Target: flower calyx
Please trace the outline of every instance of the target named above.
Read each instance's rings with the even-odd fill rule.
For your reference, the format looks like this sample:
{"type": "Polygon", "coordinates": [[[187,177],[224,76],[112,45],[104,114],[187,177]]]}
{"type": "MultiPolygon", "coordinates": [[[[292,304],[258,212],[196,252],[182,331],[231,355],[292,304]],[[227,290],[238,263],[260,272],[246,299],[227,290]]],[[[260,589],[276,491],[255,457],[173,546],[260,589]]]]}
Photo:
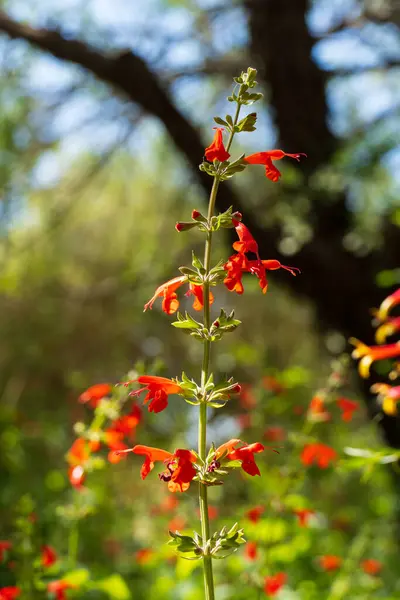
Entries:
{"type": "Polygon", "coordinates": [[[238,523],[236,523],[229,529],[225,525],[219,532],[215,532],[208,543],[209,553],[214,559],[223,559],[235,552],[236,552],[241,545],[246,543],[246,540],[244,536],[244,530],[239,527],[238,523]]]}
{"type": "Polygon", "coordinates": [[[205,231],[205,232],[209,231],[208,222],[207,218],[198,211],[193,209],[191,217],[193,221],[176,222],[175,228],[178,232],[187,231],[197,227],[201,231],[205,231]]]}
{"type": "Polygon", "coordinates": [[[193,537],[181,534],[177,529],[175,532],[169,530],[170,539],[167,544],[172,547],[183,558],[187,560],[197,560],[202,558],[204,554],[202,537],[195,531],[193,537]]]}
{"type": "Polygon", "coordinates": [[[224,212],[212,217],[211,222],[211,231],[217,231],[221,228],[231,228],[235,227],[234,221],[240,222],[242,218],[242,214],[237,211],[233,212],[233,207],[231,206],[224,212]]]}

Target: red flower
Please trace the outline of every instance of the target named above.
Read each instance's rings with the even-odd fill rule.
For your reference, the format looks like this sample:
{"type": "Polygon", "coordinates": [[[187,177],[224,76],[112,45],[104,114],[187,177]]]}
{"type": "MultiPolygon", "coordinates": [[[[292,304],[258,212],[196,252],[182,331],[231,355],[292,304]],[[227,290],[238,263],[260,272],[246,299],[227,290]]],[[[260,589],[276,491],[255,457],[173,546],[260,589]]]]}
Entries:
{"type": "Polygon", "coordinates": [[[133,453],[145,456],[145,460],[141,469],[141,476],[144,480],[154,467],[154,463],[158,461],[166,463],[166,470],[158,476],[161,480],[167,482],[169,491],[174,492],[178,491],[183,492],[188,489],[192,480],[196,475],[196,471],[192,464],[196,462],[196,455],[189,450],[181,449],[175,450],[174,454],[161,449],[149,447],[137,444],[134,448],[120,451],[120,453],[134,452],[133,453]]]}
{"type": "Polygon", "coordinates": [[[359,409],[359,403],[351,400],[344,397],[340,397],[336,402],[339,407],[342,411],[342,420],[346,422],[351,421],[353,417],[353,413],[359,409]]]}
{"type": "Polygon", "coordinates": [[[315,443],[311,444],[307,444],[303,449],[301,455],[301,460],[305,466],[309,466],[315,464],[322,469],[328,468],[331,462],[335,461],[338,457],[336,451],[331,447],[321,443],[315,443]]]}
{"type": "Polygon", "coordinates": [[[393,344],[378,346],[368,346],[355,338],[350,338],[349,341],[355,348],[352,353],[352,357],[356,359],[361,358],[358,368],[361,377],[366,378],[370,375],[370,367],[373,362],[376,361],[400,356],[400,342],[393,344]]]}
{"type": "Polygon", "coordinates": [[[293,511],[296,516],[297,516],[298,520],[299,526],[304,527],[306,527],[308,524],[309,517],[315,514],[315,511],[308,509],[298,509],[293,511]]]}
{"type": "Polygon", "coordinates": [[[271,426],[266,429],[264,433],[264,437],[268,440],[273,442],[282,441],[286,438],[286,433],[284,429],[284,428],[277,426],[271,426]]]}
{"type": "MultiPolygon", "coordinates": [[[[177,297],[176,290],[184,284],[188,282],[187,278],[183,275],[172,279],[166,282],[157,288],[154,295],[144,306],[144,311],[151,309],[156,299],[163,296],[162,309],[166,314],[170,315],[175,313],[179,306],[179,301],[177,297]]],[[[203,306],[203,293],[202,286],[197,286],[191,283],[189,285],[189,290],[186,295],[195,295],[195,299],[192,307],[196,310],[202,310],[203,306]]],[[[210,293],[209,303],[212,304],[213,300],[212,294],[210,293]]]]}
{"type": "Polygon", "coordinates": [[[106,382],[101,384],[97,384],[90,387],[84,392],[79,396],[79,402],[84,403],[88,403],[91,407],[96,408],[99,403],[102,399],[110,394],[112,390],[112,386],[106,382]]]}
{"type": "Polygon", "coordinates": [[[342,559],[339,557],[335,555],[322,555],[324,556],[320,556],[318,560],[321,568],[326,571],[330,572],[339,569],[342,563],[342,559]]]}
{"type": "Polygon", "coordinates": [[[86,474],[84,468],[80,465],[76,465],[78,466],[71,467],[68,471],[68,477],[70,482],[72,486],[78,489],[80,489],[82,486],[86,478],[86,474]]]}
{"type": "Polygon", "coordinates": [[[233,244],[233,248],[238,252],[242,254],[248,252],[252,252],[258,256],[258,245],[256,241],[252,235],[249,229],[241,222],[237,221],[233,219],[233,223],[235,227],[239,240],[233,244]]]}
{"type": "Polygon", "coordinates": [[[48,567],[52,566],[53,564],[57,562],[57,555],[55,551],[52,547],[48,545],[44,545],[42,548],[41,558],[41,562],[42,566],[47,568],[48,567]]]}
{"type": "Polygon", "coordinates": [[[216,457],[217,459],[224,455],[224,458],[229,461],[241,461],[242,469],[247,473],[253,476],[260,475],[259,469],[255,462],[254,454],[262,452],[265,448],[261,443],[257,442],[249,445],[243,442],[239,439],[232,439],[216,449],[216,457]],[[237,448],[238,444],[245,444],[237,448]]]}
{"type": "Polygon", "coordinates": [[[222,128],[214,127],[215,133],[213,141],[210,146],[205,149],[205,157],[207,161],[212,162],[216,159],[221,162],[223,162],[229,159],[230,155],[226,150],[223,143],[223,139],[222,132],[225,130],[222,128]]]}
{"type": "Polygon", "coordinates": [[[400,303],[400,288],[394,292],[387,297],[381,304],[379,309],[377,312],[377,316],[380,321],[385,321],[389,313],[392,308],[400,303]]]}
{"type": "Polygon", "coordinates": [[[245,547],[245,557],[250,560],[252,561],[257,559],[258,550],[256,542],[252,541],[248,541],[245,547]]]}
{"type": "Polygon", "coordinates": [[[271,596],[275,596],[281,589],[285,584],[287,580],[287,576],[284,572],[280,572],[275,575],[265,577],[265,581],[264,590],[267,595],[271,596]]]}
{"type": "Polygon", "coordinates": [[[141,408],[137,404],[133,404],[130,413],[117,419],[112,423],[111,427],[108,431],[112,430],[125,436],[129,436],[135,429],[140,422],[142,418],[142,412],[141,408]]]}
{"type": "Polygon", "coordinates": [[[141,389],[130,392],[129,396],[138,396],[144,391],[149,391],[144,399],[144,403],[151,401],[148,407],[149,412],[159,413],[168,406],[168,396],[171,394],[178,394],[182,392],[182,389],[179,384],[170,379],[157,376],[143,375],[134,380],[126,382],[123,385],[127,386],[133,383],[137,382],[144,385],[141,389]]]}
{"type": "Polygon", "coordinates": [[[400,400],[400,386],[391,386],[385,383],[378,383],[371,386],[371,392],[379,394],[378,398],[382,405],[382,409],[385,414],[392,415],[397,414],[397,404],[400,400]]]}
{"type": "Polygon", "coordinates": [[[266,375],[262,378],[262,382],[263,386],[265,389],[273,392],[277,395],[281,394],[285,392],[285,388],[283,384],[278,381],[275,377],[266,375]]]}
{"type": "Polygon", "coordinates": [[[0,588],[0,600],[13,600],[17,598],[21,593],[21,589],[17,587],[13,586],[11,587],[6,587],[0,588]]]}
{"type": "Polygon", "coordinates": [[[319,422],[325,422],[331,420],[331,414],[326,410],[325,405],[324,399],[319,396],[314,396],[311,401],[308,408],[308,413],[307,413],[309,420],[319,422]]]}
{"type": "Polygon", "coordinates": [[[77,488],[81,487],[86,477],[84,468],[85,464],[89,459],[92,452],[96,452],[100,447],[100,442],[96,441],[89,441],[82,438],[77,438],[71,447],[66,456],[67,461],[71,466],[68,472],[68,475],[71,485],[77,488]]]}
{"type": "Polygon", "coordinates": [[[174,532],[178,530],[179,532],[187,526],[187,522],[185,518],[181,516],[177,515],[176,515],[169,521],[167,530],[170,531],[174,532]]]}
{"type": "Polygon", "coordinates": [[[370,575],[377,575],[381,572],[382,568],[382,563],[379,561],[375,559],[366,559],[361,562],[362,570],[363,568],[364,572],[370,575]]]}
{"type": "Polygon", "coordinates": [[[281,175],[280,171],[276,168],[272,162],[274,160],[280,160],[286,156],[294,159],[299,161],[301,156],[307,156],[306,154],[302,153],[291,154],[283,152],[282,150],[270,150],[272,151],[261,152],[253,154],[242,159],[249,164],[260,164],[265,165],[265,171],[266,177],[270,179],[271,181],[276,182],[280,179],[281,175]]]}
{"type": "Polygon", "coordinates": [[[259,505],[247,511],[246,516],[248,520],[254,523],[257,523],[260,519],[265,510],[265,506],[259,505]]]}
{"type": "Polygon", "coordinates": [[[0,561],[1,563],[4,559],[4,557],[5,551],[9,550],[12,546],[12,543],[8,541],[4,540],[0,540],[0,561]]]}
{"type": "Polygon", "coordinates": [[[273,259],[269,260],[248,260],[244,254],[240,253],[231,256],[223,266],[227,274],[224,283],[229,291],[235,291],[239,294],[242,294],[244,290],[242,282],[242,276],[244,272],[249,272],[257,276],[260,281],[260,286],[264,294],[267,292],[268,284],[265,271],[270,270],[285,269],[295,276],[299,270],[295,267],[291,267],[283,265],[277,260],[273,259]]]}
{"type": "Polygon", "coordinates": [[[244,408],[250,409],[256,407],[257,401],[254,395],[252,385],[247,383],[242,383],[240,392],[239,399],[240,405],[244,408]]]}
{"type": "Polygon", "coordinates": [[[147,548],[143,548],[145,549],[138,550],[135,554],[135,559],[138,564],[145,564],[150,561],[154,553],[152,549],[147,548]]]}
{"type": "Polygon", "coordinates": [[[387,337],[392,336],[400,330],[400,317],[391,317],[393,318],[388,318],[386,322],[379,326],[375,334],[375,339],[378,344],[384,344],[387,337]]]}
{"type": "Polygon", "coordinates": [[[55,594],[56,600],[67,600],[66,590],[71,589],[75,589],[77,586],[74,585],[65,580],[59,579],[61,580],[56,580],[48,583],[47,588],[48,592],[55,594]]]}

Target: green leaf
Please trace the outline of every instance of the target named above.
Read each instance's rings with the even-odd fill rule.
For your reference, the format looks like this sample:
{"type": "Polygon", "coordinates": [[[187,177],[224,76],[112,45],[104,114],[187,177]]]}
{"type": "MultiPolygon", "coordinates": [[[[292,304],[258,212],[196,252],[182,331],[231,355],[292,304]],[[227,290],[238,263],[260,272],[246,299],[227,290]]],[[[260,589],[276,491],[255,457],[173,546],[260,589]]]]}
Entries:
{"type": "Polygon", "coordinates": [[[78,569],[68,573],[63,576],[63,579],[67,581],[76,587],[80,587],[88,581],[90,577],[89,571],[85,569],[78,569]]]}
{"type": "Polygon", "coordinates": [[[214,120],[217,124],[222,125],[228,127],[228,123],[221,118],[219,117],[214,117],[214,120]]]}
{"type": "Polygon", "coordinates": [[[115,600],[128,600],[132,597],[130,591],[125,582],[119,574],[114,574],[104,579],[96,582],[95,583],[95,589],[99,589],[105,593],[111,598],[115,600]]]}

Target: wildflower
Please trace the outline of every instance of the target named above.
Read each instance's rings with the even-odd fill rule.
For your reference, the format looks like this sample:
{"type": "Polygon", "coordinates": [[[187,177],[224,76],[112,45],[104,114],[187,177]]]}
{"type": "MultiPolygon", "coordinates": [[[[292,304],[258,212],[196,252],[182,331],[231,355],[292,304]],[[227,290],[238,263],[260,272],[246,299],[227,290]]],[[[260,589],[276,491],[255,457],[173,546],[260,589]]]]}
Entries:
{"type": "Polygon", "coordinates": [[[301,156],[307,156],[306,154],[302,153],[289,154],[277,149],[269,151],[256,153],[248,156],[242,159],[249,164],[260,164],[265,165],[265,173],[267,178],[274,182],[276,182],[280,179],[281,175],[280,171],[276,168],[272,161],[275,160],[280,160],[286,156],[294,159],[299,162],[301,156]]]}
{"type": "Polygon", "coordinates": [[[185,518],[181,516],[177,515],[176,515],[169,521],[168,526],[168,531],[180,531],[184,529],[187,525],[187,522],[185,518]]]}
{"type": "MultiPolygon", "coordinates": [[[[162,310],[169,315],[174,314],[177,310],[180,304],[176,293],[176,290],[188,281],[186,276],[182,275],[174,278],[166,282],[157,288],[152,298],[144,305],[144,312],[152,308],[154,303],[157,298],[162,297],[162,310]]],[[[195,299],[193,304],[193,308],[198,311],[203,309],[203,304],[202,286],[197,286],[194,284],[190,283],[187,295],[194,295],[195,299]],[[195,289],[201,287],[201,290],[195,289]]],[[[210,305],[213,301],[213,297],[210,293],[210,305]]]]}
{"type": "Polygon", "coordinates": [[[123,385],[127,386],[135,382],[145,385],[141,389],[130,392],[129,396],[138,396],[144,391],[148,392],[144,399],[144,405],[150,401],[148,408],[149,412],[159,413],[165,409],[168,405],[168,396],[171,394],[178,394],[182,392],[181,386],[173,380],[167,378],[156,376],[145,375],[137,377],[137,379],[126,382],[123,385]]]}
{"type": "Polygon", "coordinates": [[[62,579],[49,582],[47,586],[47,591],[51,593],[55,594],[55,600],[67,600],[66,590],[70,589],[74,589],[78,586],[72,584],[65,580],[62,579]]]}
{"type": "Polygon", "coordinates": [[[90,387],[84,392],[79,396],[79,402],[89,404],[92,408],[96,408],[102,399],[110,394],[112,390],[112,386],[107,383],[103,383],[99,384],[96,384],[90,387]]]}
{"type": "Polygon", "coordinates": [[[252,384],[242,383],[240,392],[239,397],[239,402],[242,407],[248,409],[254,408],[257,403],[256,397],[254,396],[252,384]]]}
{"type": "Polygon", "coordinates": [[[86,478],[86,474],[84,468],[80,465],[76,465],[78,466],[71,467],[68,471],[68,477],[70,482],[72,486],[78,489],[80,489],[82,486],[86,478]]]}
{"type": "Polygon", "coordinates": [[[269,596],[275,596],[281,589],[285,584],[287,580],[287,576],[284,572],[280,572],[275,575],[265,577],[265,582],[264,589],[265,593],[269,596]]]}
{"type": "Polygon", "coordinates": [[[124,455],[118,453],[128,448],[128,446],[123,442],[124,436],[123,434],[110,428],[105,431],[104,435],[105,441],[109,449],[108,458],[109,462],[113,464],[120,462],[124,457],[124,455]]]}
{"type": "Polygon", "coordinates": [[[137,404],[133,404],[130,413],[121,417],[117,419],[113,422],[109,431],[111,430],[126,436],[130,435],[135,429],[140,422],[142,418],[142,412],[141,408],[137,404]]]}
{"type": "Polygon", "coordinates": [[[348,422],[352,420],[355,411],[359,410],[359,403],[351,400],[344,397],[340,397],[336,402],[339,407],[342,411],[342,417],[341,417],[343,421],[348,422]]]}
{"type": "Polygon", "coordinates": [[[393,415],[397,414],[397,404],[400,400],[400,386],[391,386],[385,383],[377,383],[370,387],[373,393],[379,393],[378,398],[382,404],[382,409],[384,413],[389,415],[393,415]]]}
{"type": "Polygon", "coordinates": [[[365,573],[366,573],[373,576],[374,575],[378,575],[382,569],[382,563],[379,561],[375,559],[366,559],[361,562],[361,566],[365,573]]]}
{"type": "Polygon", "coordinates": [[[262,378],[262,384],[265,389],[274,393],[277,395],[281,394],[285,392],[285,388],[284,385],[279,382],[275,377],[267,375],[262,378]]]}
{"type": "Polygon", "coordinates": [[[393,317],[388,319],[388,320],[378,327],[375,333],[375,339],[378,344],[384,344],[387,337],[392,336],[400,330],[400,317],[393,317]]]}
{"type": "Polygon", "coordinates": [[[216,449],[216,457],[217,459],[224,455],[224,458],[229,461],[240,461],[242,469],[247,473],[253,476],[260,475],[259,469],[255,462],[254,454],[262,452],[265,448],[261,443],[257,442],[249,445],[243,442],[239,439],[232,439],[216,449]],[[237,448],[238,444],[245,444],[237,448]]]}
{"type": "Polygon", "coordinates": [[[141,469],[141,478],[144,480],[154,467],[154,463],[158,461],[166,463],[166,470],[158,476],[161,480],[167,482],[169,491],[174,492],[178,491],[183,492],[188,489],[192,480],[196,475],[196,471],[192,464],[196,462],[196,455],[189,450],[182,449],[178,449],[172,454],[164,450],[141,445],[137,445],[133,448],[120,451],[117,453],[124,453],[131,452],[145,456],[145,460],[141,469]]]}
{"type": "Polygon", "coordinates": [[[235,291],[239,294],[243,294],[244,290],[242,282],[242,273],[249,272],[255,275],[259,279],[261,288],[264,294],[267,292],[268,284],[266,276],[266,270],[272,270],[283,269],[288,271],[295,277],[299,269],[281,264],[278,260],[273,259],[263,260],[248,260],[244,254],[239,253],[230,257],[227,262],[223,265],[224,269],[227,273],[224,283],[229,291],[235,291]]]}
{"type": "Polygon", "coordinates": [[[277,426],[271,426],[266,429],[264,433],[264,438],[268,440],[273,442],[282,441],[286,438],[286,433],[284,429],[284,428],[277,426]]]}
{"type": "Polygon", "coordinates": [[[326,571],[330,572],[339,569],[342,563],[342,559],[339,557],[335,555],[324,555],[319,557],[318,561],[321,568],[326,571]]]}
{"type": "Polygon", "coordinates": [[[371,364],[375,361],[377,361],[400,356],[400,343],[378,346],[368,346],[355,338],[350,338],[349,341],[355,348],[352,353],[352,357],[356,359],[361,358],[358,368],[361,377],[365,378],[369,377],[371,364]]]}
{"type": "Polygon", "coordinates": [[[0,588],[0,600],[13,600],[17,598],[21,593],[21,589],[17,587],[13,586],[8,586],[10,587],[6,587],[0,588]]]}
{"type": "Polygon", "coordinates": [[[385,321],[389,313],[392,308],[400,303],[400,288],[394,292],[384,299],[379,308],[377,312],[377,316],[380,321],[385,321]]]}
{"type": "Polygon", "coordinates": [[[152,550],[148,548],[144,548],[139,550],[135,553],[135,559],[138,564],[145,564],[149,562],[153,556],[154,554],[153,550],[152,550]]]}
{"type": "Polygon", "coordinates": [[[331,462],[335,461],[338,457],[337,453],[334,449],[327,445],[320,443],[314,443],[308,444],[303,448],[301,455],[301,460],[305,466],[310,466],[315,463],[319,468],[323,469],[328,468],[331,462]]]}
{"type": "Polygon", "coordinates": [[[44,545],[42,548],[41,558],[41,562],[42,566],[46,568],[51,566],[57,562],[57,555],[55,551],[52,547],[48,545],[44,545]]]}
{"type": "Polygon", "coordinates": [[[213,141],[210,146],[205,149],[205,157],[209,162],[213,162],[215,159],[221,162],[223,162],[229,159],[230,155],[226,150],[224,146],[222,132],[225,130],[222,128],[214,127],[215,133],[213,141]]]}
{"type": "Polygon", "coordinates": [[[4,540],[0,540],[0,561],[1,563],[4,559],[5,552],[9,550],[12,546],[12,543],[8,541],[4,540]]]}
{"type": "Polygon", "coordinates": [[[308,524],[309,517],[315,514],[315,511],[308,509],[298,509],[293,511],[296,516],[298,519],[298,523],[300,527],[306,527],[308,524]]]}
{"type": "Polygon", "coordinates": [[[245,547],[245,557],[250,560],[253,561],[257,559],[258,552],[257,543],[253,541],[248,541],[245,547]]]}
{"type": "Polygon", "coordinates": [[[326,410],[325,403],[324,399],[320,396],[314,396],[311,401],[308,408],[307,414],[309,421],[320,422],[325,422],[330,420],[331,416],[330,412],[326,410]]]}
{"type": "Polygon", "coordinates": [[[67,462],[71,465],[68,474],[71,485],[77,488],[81,487],[85,479],[85,472],[84,467],[93,452],[96,452],[100,447],[100,442],[96,441],[89,441],[82,438],[77,438],[72,445],[66,456],[67,462]]]}
{"type": "Polygon", "coordinates": [[[259,505],[247,511],[246,515],[247,519],[253,523],[257,523],[260,519],[265,510],[265,506],[259,505]]]}
{"type": "Polygon", "coordinates": [[[239,253],[243,254],[247,252],[252,252],[258,256],[258,245],[256,241],[252,235],[249,229],[241,222],[233,220],[233,224],[236,230],[239,240],[233,244],[233,248],[239,253]]]}

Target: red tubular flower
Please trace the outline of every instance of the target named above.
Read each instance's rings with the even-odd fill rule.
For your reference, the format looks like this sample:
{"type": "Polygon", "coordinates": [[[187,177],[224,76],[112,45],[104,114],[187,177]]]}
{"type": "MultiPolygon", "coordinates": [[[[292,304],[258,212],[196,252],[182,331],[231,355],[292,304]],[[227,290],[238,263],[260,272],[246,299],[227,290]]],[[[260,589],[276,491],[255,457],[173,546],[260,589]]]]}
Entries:
{"type": "Polygon", "coordinates": [[[378,575],[381,571],[383,566],[381,562],[375,559],[366,559],[361,562],[361,566],[365,573],[374,576],[374,575],[378,575]]]}
{"type": "Polygon", "coordinates": [[[88,403],[92,408],[96,408],[99,403],[101,399],[107,396],[111,393],[112,389],[111,385],[107,383],[103,383],[101,384],[97,384],[90,387],[84,392],[79,396],[79,402],[84,403],[88,403]]]}
{"type": "Polygon", "coordinates": [[[335,555],[324,555],[319,557],[318,561],[321,568],[326,571],[331,572],[336,570],[339,569],[342,563],[342,559],[339,557],[335,555]]]}
{"type": "Polygon", "coordinates": [[[72,445],[66,456],[67,462],[71,465],[77,465],[85,463],[89,458],[92,452],[96,452],[100,447],[100,442],[96,441],[89,441],[82,438],[77,438],[72,445]]]}
{"type": "Polygon", "coordinates": [[[158,461],[166,463],[166,470],[158,476],[161,480],[167,482],[169,491],[174,492],[183,492],[188,489],[192,480],[196,475],[196,471],[192,464],[196,462],[196,455],[189,450],[177,449],[173,454],[161,449],[149,447],[142,445],[136,445],[135,447],[117,453],[123,453],[130,452],[145,456],[145,460],[141,469],[141,476],[144,480],[154,467],[154,463],[158,461]]]}
{"type": "MultiPolygon", "coordinates": [[[[203,310],[204,304],[204,294],[202,285],[196,285],[190,282],[189,286],[189,290],[185,294],[186,298],[192,295],[194,296],[193,307],[194,310],[199,311],[203,310]]],[[[214,300],[213,294],[209,291],[209,304],[211,305],[214,300]]]]}
{"type": "Polygon", "coordinates": [[[281,264],[278,260],[248,260],[243,253],[241,253],[231,256],[223,266],[227,272],[227,276],[223,282],[229,291],[235,291],[239,294],[242,294],[244,290],[242,282],[242,276],[243,272],[249,272],[257,276],[260,282],[260,286],[263,292],[266,293],[268,286],[266,275],[266,270],[276,270],[281,268],[288,271],[295,276],[299,269],[281,264]]]}
{"type": "Polygon", "coordinates": [[[0,600],[15,600],[21,593],[21,589],[17,587],[13,586],[8,586],[10,587],[6,587],[0,588],[0,600]]]}
{"type": "Polygon", "coordinates": [[[55,551],[52,547],[48,545],[44,545],[42,548],[41,558],[41,562],[42,566],[46,568],[51,566],[57,562],[57,555],[55,551]]]}
{"type": "MultiPolygon", "coordinates": [[[[178,309],[180,304],[176,293],[177,289],[187,282],[187,278],[183,275],[172,279],[166,282],[157,288],[152,298],[144,305],[144,312],[152,308],[155,301],[158,297],[163,297],[162,304],[162,310],[169,315],[174,314],[178,309]]],[[[203,306],[203,300],[202,302],[203,292],[202,286],[197,286],[191,283],[190,283],[187,295],[193,294],[195,298],[193,305],[194,310],[202,310],[203,306]]],[[[213,300],[212,294],[210,294],[210,305],[213,300]]]]}
{"type": "Polygon", "coordinates": [[[0,540],[0,561],[1,563],[4,559],[5,552],[9,550],[12,546],[12,543],[8,541],[4,540],[0,540]]]}
{"type": "Polygon", "coordinates": [[[229,461],[237,460],[241,462],[242,469],[248,474],[253,476],[261,474],[255,461],[254,454],[264,451],[264,447],[261,443],[257,442],[249,445],[243,442],[239,439],[232,439],[216,449],[216,458],[218,459],[223,455],[229,461]],[[238,448],[237,449],[238,444],[244,444],[238,448]]]}
{"type": "Polygon", "coordinates": [[[226,150],[224,146],[222,132],[225,130],[222,128],[214,127],[215,133],[213,141],[210,146],[205,149],[205,157],[209,162],[213,162],[215,159],[221,162],[223,162],[229,159],[230,155],[226,150]]]}
{"type": "Polygon", "coordinates": [[[260,519],[262,515],[265,511],[265,507],[261,505],[259,505],[247,511],[246,515],[247,519],[253,523],[257,523],[260,519]]]}
{"type": "Polygon", "coordinates": [[[138,379],[125,382],[123,385],[127,386],[133,383],[137,382],[144,385],[141,389],[130,392],[130,396],[139,396],[143,391],[147,390],[148,392],[144,399],[144,403],[151,401],[148,407],[149,412],[159,413],[168,406],[168,396],[171,394],[178,394],[182,392],[182,389],[179,384],[170,379],[157,376],[144,375],[137,378],[138,379]]]}
{"type": "Polygon", "coordinates": [[[237,233],[239,240],[233,244],[233,248],[238,252],[242,254],[248,252],[252,252],[258,256],[258,245],[256,241],[252,235],[249,229],[241,222],[237,221],[233,219],[233,223],[237,233]]]}
{"type": "Polygon", "coordinates": [[[310,516],[314,515],[315,511],[308,509],[298,509],[293,511],[293,512],[296,516],[298,519],[298,523],[300,527],[307,527],[310,516]]]}
{"type": "Polygon", "coordinates": [[[348,422],[352,420],[355,411],[359,410],[359,403],[351,400],[344,397],[340,397],[336,402],[339,407],[342,411],[342,421],[348,422]]]}
{"type": "Polygon", "coordinates": [[[331,414],[326,410],[325,405],[324,399],[319,396],[314,396],[311,401],[308,408],[307,416],[310,421],[321,422],[325,422],[331,420],[331,414]]]}
{"type": "Polygon", "coordinates": [[[355,348],[352,353],[352,357],[356,359],[361,358],[358,367],[360,376],[364,378],[368,378],[370,373],[370,367],[373,362],[386,359],[398,357],[400,356],[400,342],[392,344],[379,346],[368,346],[355,338],[350,338],[349,341],[355,348]]]}
{"type": "Polygon", "coordinates": [[[74,589],[78,586],[72,584],[65,580],[61,579],[57,580],[48,583],[47,588],[48,592],[55,594],[56,600],[67,600],[66,590],[70,589],[74,589]]]}
{"type": "Polygon", "coordinates": [[[275,596],[281,589],[285,584],[287,580],[287,576],[284,572],[280,572],[275,575],[265,577],[265,582],[264,589],[265,593],[269,596],[275,596]]]}
{"type": "Polygon", "coordinates": [[[245,557],[250,560],[253,561],[257,559],[258,551],[257,543],[253,541],[248,541],[245,547],[245,557]]]}
{"type": "Polygon", "coordinates": [[[376,342],[379,344],[385,344],[386,338],[395,334],[400,331],[400,317],[391,317],[393,318],[388,318],[386,322],[385,322],[377,328],[375,335],[376,342]]]}
{"type": "Polygon", "coordinates": [[[400,386],[391,386],[385,383],[378,383],[371,386],[371,392],[379,394],[378,398],[382,404],[382,409],[385,414],[392,415],[397,414],[397,405],[400,400],[400,386]]]}
{"type": "Polygon", "coordinates": [[[331,462],[336,461],[338,457],[337,452],[331,447],[321,443],[314,443],[312,444],[307,444],[303,449],[301,455],[301,460],[304,465],[309,466],[316,464],[319,468],[324,469],[328,468],[331,462]]]}
{"type": "Polygon", "coordinates": [[[379,308],[377,312],[377,316],[380,321],[385,321],[387,318],[389,313],[392,308],[400,303],[400,288],[394,292],[384,299],[379,308]]]}
{"type": "Polygon", "coordinates": [[[242,159],[249,164],[260,164],[265,165],[265,171],[266,177],[270,179],[271,181],[276,182],[280,179],[281,175],[280,171],[276,168],[272,161],[275,160],[279,160],[285,157],[289,157],[299,161],[301,156],[308,156],[304,153],[298,153],[292,154],[286,153],[281,150],[270,150],[272,151],[261,152],[253,154],[242,159]]]}

